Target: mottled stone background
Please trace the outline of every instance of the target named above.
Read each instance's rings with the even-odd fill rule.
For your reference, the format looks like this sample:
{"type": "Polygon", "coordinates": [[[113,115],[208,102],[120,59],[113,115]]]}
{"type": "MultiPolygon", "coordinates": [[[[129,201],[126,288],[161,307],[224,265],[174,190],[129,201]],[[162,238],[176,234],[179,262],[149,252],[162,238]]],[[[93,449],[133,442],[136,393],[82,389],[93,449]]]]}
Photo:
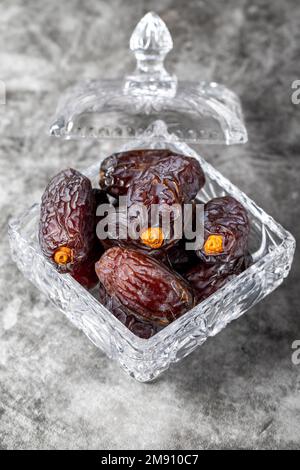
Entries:
{"type": "Polygon", "coordinates": [[[169,68],[184,79],[218,79],[240,94],[243,103],[250,141],[246,146],[205,150],[212,163],[299,238],[300,130],[300,107],[291,103],[291,83],[300,77],[300,5],[298,0],[178,1],[174,0],[144,1],[132,0],[40,1],[2,0],[0,4],[0,78],[7,86],[7,105],[0,105],[0,228],[1,232],[0,245],[0,448],[28,449],[97,448],[103,449],[130,448],[162,449],[219,448],[300,448],[300,367],[291,363],[291,343],[300,337],[300,276],[298,251],[290,276],[278,290],[180,363],[174,366],[155,383],[146,385],[133,382],[98,350],[26,280],[11,261],[7,236],[7,223],[10,217],[38,200],[50,176],[70,165],[81,169],[98,159],[99,151],[108,152],[109,146],[51,140],[44,131],[54,110],[58,96],[67,86],[84,77],[116,77],[132,69],[134,63],[126,47],[132,29],[143,14],[152,9],[158,12],[167,23],[173,35],[175,48],[168,60],[169,68]]]}

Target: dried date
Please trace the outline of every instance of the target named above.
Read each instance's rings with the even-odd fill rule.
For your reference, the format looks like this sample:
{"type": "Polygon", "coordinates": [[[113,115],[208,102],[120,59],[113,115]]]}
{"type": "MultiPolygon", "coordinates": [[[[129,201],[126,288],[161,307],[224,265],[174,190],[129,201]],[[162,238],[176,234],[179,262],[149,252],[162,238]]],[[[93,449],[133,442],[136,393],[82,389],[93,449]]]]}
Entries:
{"type": "Polygon", "coordinates": [[[189,270],[183,275],[193,289],[197,303],[201,302],[226,284],[226,283],[249,267],[251,263],[251,255],[245,255],[232,262],[226,263],[205,264],[207,263],[200,262],[189,270]]]}
{"type": "Polygon", "coordinates": [[[117,298],[120,303],[126,308],[135,313],[138,318],[148,321],[153,321],[160,325],[167,325],[193,307],[194,303],[193,293],[185,281],[179,276],[172,272],[156,260],[138,251],[118,247],[114,247],[106,251],[96,264],[96,271],[100,281],[110,296],[117,298]]]}
{"type": "Polygon", "coordinates": [[[185,246],[186,242],[184,239],[179,241],[179,243],[171,247],[170,249],[166,250],[165,255],[162,260],[165,264],[169,265],[170,268],[174,270],[180,274],[183,274],[189,268],[199,263],[199,259],[193,250],[186,250],[185,246]]]}
{"type": "Polygon", "coordinates": [[[197,254],[202,261],[209,264],[218,263],[226,263],[242,256],[247,252],[248,246],[248,239],[250,228],[249,218],[246,210],[241,203],[231,196],[226,196],[213,199],[206,203],[204,209],[204,244],[201,250],[197,251],[197,254]]]}
{"type": "Polygon", "coordinates": [[[167,149],[142,149],[140,150],[133,150],[114,154],[108,157],[102,162],[100,170],[100,187],[104,189],[110,194],[115,197],[126,195],[129,188],[134,180],[143,178],[144,172],[150,169],[156,169],[157,173],[163,177],[169,176],[176,179],[176,184],[181,188],[182,196],[185,202],[192,200],[203,186],[205,182],[205,177],[199,162],[194,158],[179,154],[167,149]]]}
{"type": "Polygon", "coordinates": [[[169,246],[177,242],[174,231],[174,222],[182,214],[183,195],[180,187],[176,181],[171,175],[167,177],[160,174],[157,169],[149,169],[143,173],[141,177],[133,181],[127,193],[127,205],[130,224],[139,222],[140,233],[140,237],[132,243],[138,246],[142,246],[149,251],[163,247],[169,246]],[[163,230],[163,217],[170,222],[163,230]],[[134,214],[134,209],[141,207],[138,217],[134,214]]]}
{"type": "Polygon", "coordinates": [[[138,218],[140,223],[140,237],[136,238],[129,235],[128,244],[143,248],[149,252],[172,245],[177,242],[174,232],[174,221],[177,216],[175,211],[181,211],[183,204],[191,201],[205,183],[205,177],[199,163],[196,159],[175,153],[165,149],[153,150],[136,150],[115,154],[105,159],[101,166],[100,175],[100,186],[106,189],[112,196],[127,195],[127,207],[130,215],[129,220],[129,227],[137,224],[136,214],[132,215],[132,210],[138,206],[143,206],[146,212],[140,213],[138,218]],[[170,213],[170,222],[168,231],[166,233],[166,225],[162,230],[162,221],[165,215],[168,219],[170,213]],[[151,217],[156,210],[155,223],[151,217]]]}
{"type": "Polygon", "coordinates": [[[63,170],[53,178],[48,185],[42,197],[39,228],[39,241],[43,254],[55,264],[60,272],[72,272],[87,260],[97,241],[96,239],[95,230],[96,219],[95,215],[96,205],[95,195],[92,189],[90,180],[79,172],[73,169],[63,170]]]}
{"type": "Polygon", "coordinates": [[[99,289],[99,299],[102,304],[121,322],[131,331],[136,335],[144,339],[148,339],[158,332],[161,328],[157,325],[153,323],[144,321],[136,317],[134,313],[125,308],[117,298],[109,296],[102,284],[100,284],[99,289]]]}
{"type": "Polygon", "coordinates": [[[96,286],[98,284],[99,280],[95,270],[95,264],[104,251],[103,247],[100,243],[96,243],[91,251],[89,255],[88,259],[79,264],[74,266],[72,273],[72,277],[84,287],[89,290],[96,286]]]}
{"type": "Polygon", "coordinates": [[[174,214],[171,207],[170,217],[170,222],[167,226],[162,224],[162,218],[165,213],[169,221],[168,207],[172,206],[173,203],[177,204],[177,211],[181,209],[180,202],[173,187],[167,183],[157,179],[154,174],[150,181],[148,174],[145,180],[136,180],[136,184],[133,184],[128,193],[126,206],[120,206],[114,211],[107,215],[105,222],[106,225],[101,228],[105,231],[106,240],[101,240],[104,247],[116,245],[126,245],[143,250],[152,254],[159,249],[167,247],[177,242],[174,232],[174,214]],[[153,223],[152,215],[154,218],[154,225],[151,227],[151,220],[153,223]],[[156,217],[154,214],[155,209],[156,217]]]}
{"type": "Polygon", "coordinates": [[[97,188],[93,188],[92,191],[95,199],[96,207],[103,204],[109,204],[109,200],[105,191],[101,190],[97,188]]]}

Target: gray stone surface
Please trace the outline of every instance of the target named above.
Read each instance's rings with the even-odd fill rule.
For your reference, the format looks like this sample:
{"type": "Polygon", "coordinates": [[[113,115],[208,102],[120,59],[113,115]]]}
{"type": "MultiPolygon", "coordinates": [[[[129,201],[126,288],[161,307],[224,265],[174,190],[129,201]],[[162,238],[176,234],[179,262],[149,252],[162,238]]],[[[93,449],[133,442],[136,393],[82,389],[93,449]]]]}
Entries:
{"type": "Polygon", "coordinates": [[[64,318],[22,275],[11,261],[7,236],[8,218],[38,200],[48,179],[60,169],[71,165],[80,169],[95,161],[100,152],[107,152],[112,148],[88,143],[64,143],[49,139],[44,132],[59,94],[69,85],[83,77],[115,77],[128,72],[134,63],[127,51],[127,42],[134,25],[147,10],[155,9],[167,23],[173,35],[176,51],[170,55],[169,66],[184,79],[214,79],[225,83],[241,95],[251,142],[243,147],[206,149],[207,158],[228,177],[299,238],[300,128],[300,106],[291,104],[291,83],[300,77],[299,63],[300,43],[300,5],[298,0],[187,1],[163,0],[150,2],[126,1],[40,1],[2,0],[0,6],[0,77],[7,85],[7,106],[0,106],[0,250],[0,448],[26,449],[139,448],[183,449],[196,448],[300,448],[300,367],[291,363],[291,343],[300,337],[299,295],[300,271],[298,250],[291,275],[277,291],[165,374],[156,382],[148,385],[136,383],[123,374],[118,365],[110,361],[64,318]]]}

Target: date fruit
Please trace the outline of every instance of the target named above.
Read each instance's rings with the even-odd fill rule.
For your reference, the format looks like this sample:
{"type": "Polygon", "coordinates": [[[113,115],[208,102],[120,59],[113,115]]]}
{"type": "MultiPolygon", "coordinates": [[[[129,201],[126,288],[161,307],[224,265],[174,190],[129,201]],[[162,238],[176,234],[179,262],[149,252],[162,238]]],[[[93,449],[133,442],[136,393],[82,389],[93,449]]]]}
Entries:
{"type": "Polygon", "coordinates": [[[130,186],[127,195],[127,205],[130,224],[137,224],[138,219],[141,230],[139,238],[133,242],[134,245],[141,246],[145,249],[151,251],[151,250],[172,245],[177,242],[174,235],[174,221],[180,216],[184,199],[181,188],[176,180],[171,176],[164,176],[159,173],[158,169],[149,169],[143,173],[139,179],[135,179],[130,186]],[[170,224],[164,226],[164,231],[162,222],[164,215],[170,224]],[[133,211],[140,206],[141,210],[137,218],[133,211]],[[153,221],[154,216],[154,225],[153,221]]]}
{"type": "Polygon", "coordinates": [[[95,200],[96,204],[96,208],[97,207],[102,204],[109,204],[109,201],[106,192],[97,188],[93,188],[92,190],[95,200]]]}
{"type": "Polygon", "coordinates": [[[201,250],[197,251],[197,254],[202,261],[209,264],[218,263],[226,263],[242,256],[247,252],[250,227],[249,221],[246,209],[234,198],[230,196],[221,197],[215,198],[206,203],[204,209],[204,244],[201,250]]]}
{"type": "Polygon", "coordinates": [[[80,264],[74,266],[71,276],[84,287],[89,290],[96,286],[98,284],[99,280],[95,270],[95,264],[99,257],[103,254],[104,250],[101,244],[97,243],[91,251],[87,259],[80,264]]]}
{"type": "Polygon", "coordinates": [[[251,262],[251,255],[245,255],[232,262],[226,263],[205,264],[207,263],[200,262],[196,265],[187,271],[184,275],[185,278],[193,289],[197,303],[201,302],[226,284],[230,280],[242,272],[250,266],[251,262]]]}
{"type": "Polygon", "coordinates": [[[171,247],[170,249],[166,250],[165,255],[162,260],[165,264],[169,265],[170,269],[172,269],[181,275],[194,265],[199,263],[199,259],[196,254],[194,250],[186,250],[185,246],[187,241],[183,239],[179,241],[179,243],[171,247]]]}
{"type": "Polygon", "coordinates": [[[98,282],[98,278],[96,273],[95,270],[95,262],[94,260],[92,261],[86,261],[82,264],[75,267],[72,273],[72,277],[84,287],[87,289],[91,289],[96,286],[98,282]]]}
{"type": "Polygon", "coordinates": [[[170,177],[175,178],[177,186],[180,187],[185,202],[192,200],[205,183],[205,177],[199,162],[194,158],[179,154],[167,149],[142,149],[140,150],[132,150],[114,154],[108,157],[102,162],[100,170],[100,187],[107,191],[111,195],[115,197],[126,195],[130,186],[135,179],[141,179],[146,171],[150,169],[156,169],[157,173],[163,177],[170,177]]]}
{"type": "Polygon", "coordinates": [[[185,281],[178,275],[172,272],[167,268],[156,260],[140,252],[133,250],[119,247],[115,247],[106,251],[96,264],[96,272],[101,282],[109,295],[116,298],[126,308],[135,313],[137,317],[147,321],[153,321],[163,326],[168,324],[180,316],[193,307],[194,303],[193,293],[185,281]]]}
{"type": "Polygon", "coordinates": [[[153,323],[144,321],[136,317],[134,313],[125,308],[117,298],[109,296],[102,284],[100,284],[99,289],[99,299],[102,304],[121,322],[131,331],[136,335],[144,339],[148,339],[158,332],[161,328],[157,325],[153,323]]]}
{"type": "Polygon", "coordinates": [[[80,267],[80,265],[87,260],[97,241],[95,233],[95,229],[96,219],[95,214],[96,206],[95,193],[93,192],[90,180],[79,172],[73,169],[67,169],[57,174],[49,183],[42,197],[39,230],[39,241],[43,254],[54,263],[60,272],[72,272],[80,267]]]}

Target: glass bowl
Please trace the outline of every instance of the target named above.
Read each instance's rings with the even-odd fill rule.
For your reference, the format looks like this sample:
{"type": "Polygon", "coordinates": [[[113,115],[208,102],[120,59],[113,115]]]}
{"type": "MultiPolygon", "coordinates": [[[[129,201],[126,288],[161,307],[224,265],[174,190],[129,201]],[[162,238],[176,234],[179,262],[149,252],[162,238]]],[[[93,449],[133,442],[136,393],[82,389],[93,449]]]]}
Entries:
{"type": "MultiPolygon", "coordinates": [[[[117,360],[125,371],[138,381],[145,382],[153,380],[173,363],[179,361],[204,342],[207,338],[216,334],[230,322],[238,318],[277,287],[289,273],[295,249],[295,241],[292,235],[214,168],[184,142],[180,142],[176,136],[168,134],[164,123],[156,122],[156,136],[150,145],[148,139],[129,143],[119,150],[138,148],[168,148],[198,159],[206,175],[206,184],[199,194],[200,199],[205,202],[214,197],[232,195],[243,204],[248,211],[251,224],[250,247],[254,263],[245,271],[230,281],[222,288],[149,339],[142,339],[136,336],[109,312],[97,299],[97,290],[87,291],[68,274],[59,274],[48,260],[42,255],[38,242],[39,203],[33,206],[20,217],[9,222],[9,235],[13,258],[21,271],[70,319],[72,323],[84,332],[92,342],[112,359],[117,360]]],[[[100,161],[84,172],[97,185],[100,161]]]]}

